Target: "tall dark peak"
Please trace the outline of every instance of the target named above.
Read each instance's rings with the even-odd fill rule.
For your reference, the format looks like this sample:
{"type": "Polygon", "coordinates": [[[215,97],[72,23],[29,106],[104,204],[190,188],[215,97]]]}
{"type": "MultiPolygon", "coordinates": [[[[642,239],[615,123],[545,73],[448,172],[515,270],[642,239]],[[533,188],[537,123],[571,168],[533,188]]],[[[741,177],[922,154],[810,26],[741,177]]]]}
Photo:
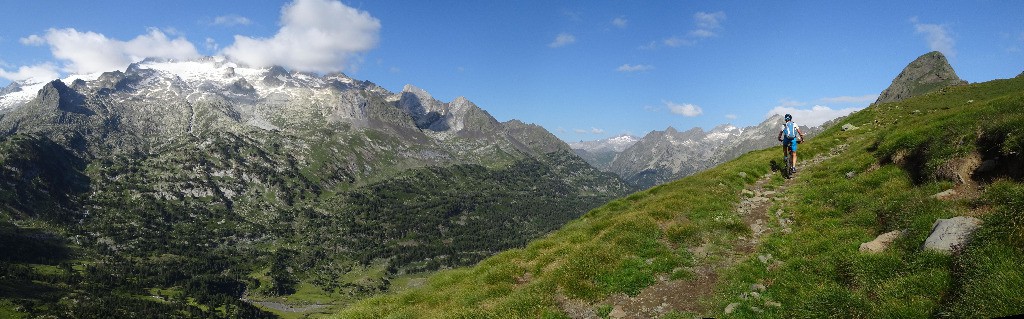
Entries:
{"type": "Polygon", "coordinates": [[[968,84],[967,82],[959,78],[943,54],[937,51],[933,51],[919,57],[902,70],[900,74],[893,80],[891,85],[881,93],[875,104],[898,101],[927,93],[949,86],[968,84]]]}
{"type": "Polygon", "coordinates": [[[85,97],[59,80],[55,80],[45,85],[39,92],[38,97],[41,106],[57,109],[64,112],[92,115],[94,113],[84,106],[85,97]]]}

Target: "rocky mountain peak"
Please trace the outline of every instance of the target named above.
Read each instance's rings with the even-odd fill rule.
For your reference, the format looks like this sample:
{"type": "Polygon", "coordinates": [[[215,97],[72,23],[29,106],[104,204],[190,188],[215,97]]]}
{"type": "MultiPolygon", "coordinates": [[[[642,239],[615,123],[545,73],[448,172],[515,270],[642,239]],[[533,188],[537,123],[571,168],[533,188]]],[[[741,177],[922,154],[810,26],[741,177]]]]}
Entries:
{"type": "Polygon", "coordinates": [[[84,97],[73,89],[69,87],[60,80],[55,80],[45,85],[38,93],[39,99],[42,106],[54,108],[61,111],[72,113],[91,114],[92,112],[83,106],[84,101],[84,97]]]}
{"type": "Polygon", "coordinates": [[[933,51],[919,57],[912,62],[893,80],[891,85],[881,93],[875,104],[898,101],[915,96],[921,95],[948,86],[968,84],[967,82],[959,78],[942,53],[937,51],[933,51]]]}

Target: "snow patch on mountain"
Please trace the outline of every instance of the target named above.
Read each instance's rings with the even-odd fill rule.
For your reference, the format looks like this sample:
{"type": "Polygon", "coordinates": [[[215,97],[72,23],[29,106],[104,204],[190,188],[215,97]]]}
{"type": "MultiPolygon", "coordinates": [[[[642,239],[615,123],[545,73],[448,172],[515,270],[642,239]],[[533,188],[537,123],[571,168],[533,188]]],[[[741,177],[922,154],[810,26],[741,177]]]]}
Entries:
{"type": "MultiPolygon", "coordinates": [[[[6,110],[25,103],[36,97],[38,93],[48,82],[23,82],[12,82],[8,87],[12,92],[0,96],[0,113],[5,112],[6,110]]],[[[71,75],[60,80],[67,84],[72,84],[75,80],[90,81],[98,79],[102,73],[92,73],[94,74],[75,75],[71,75]]]]}

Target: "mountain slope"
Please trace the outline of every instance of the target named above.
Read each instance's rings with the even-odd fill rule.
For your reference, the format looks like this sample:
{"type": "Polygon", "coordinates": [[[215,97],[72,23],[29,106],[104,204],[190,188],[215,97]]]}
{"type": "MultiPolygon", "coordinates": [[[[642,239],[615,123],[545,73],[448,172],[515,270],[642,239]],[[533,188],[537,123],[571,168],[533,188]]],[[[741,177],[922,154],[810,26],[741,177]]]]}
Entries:
{"type": "Polygon", "coordinates": [[[464,97],[445,103],[410,85],[397,94],[341,74],[315,75],[274,68],[247,68],[219,58],[189,61],[145,60],[124,70],[41,83],[11,85],[0,100],[0,229],[21,251],[54,246],[71,252],[54,257],[0,260],[0,314],[12,304],[29,316],[131,317],[175,313],[188,317],[250,317],[273,316],[257,306],[270,304],[338,306],[388,289],[391,279],[408,274],[473,263],[496,252],[522,245],[628,190],[618,177],[592,168],[543,127],[513,120],[502,123],[464,97]],[[27,285],[35,279],[47,284],[27,285]]]}
{"type": "Polygon", "coordinates": [[[440,272],[428,280],[426,286],[364,301],[337,315],[343,318],[417,317],[615,317],[644,315],[623,312],[624,299],[641,298],[661,288],[683,296],[693,290],[671,291],[672,287],[710,286],[691,309],[654,302],[650,310],[656,315],[735,317],[820,317],[841,313],[864,317],[993,317],[1024,313],[1024,296],[1017,288],[1024,283],[1024,271],[1018,264],[1024,253],[1022,157],[1024,150],[1024,79],[1018,78],[948,88],[899,102],[875,104],[843,120],[861,127],[847,132],[833,126],[801,147],[801,172],[789,183],[770,170],[779,157],[775,149],[757,151],[689,177],[640,192],[599,207],[548,236],[484,260],[473,267],[440,272]],[[985,221],[970,242],[954,255],[945,255],[919,249],[935,220],[959,215],[975,216],[985,221]],[[895,228],[908,232],[883,254],[858,253],[859,245],[895,228]],[[765,203],[759,220],[747,219],[742,204],[746,198],[765,203]],[[782,192],[775,203],[756,192],[742,192],[756,185],[765,191],[782,192]],[[965,194],[948,201],[931,196],[951,187],[965,194]]]}

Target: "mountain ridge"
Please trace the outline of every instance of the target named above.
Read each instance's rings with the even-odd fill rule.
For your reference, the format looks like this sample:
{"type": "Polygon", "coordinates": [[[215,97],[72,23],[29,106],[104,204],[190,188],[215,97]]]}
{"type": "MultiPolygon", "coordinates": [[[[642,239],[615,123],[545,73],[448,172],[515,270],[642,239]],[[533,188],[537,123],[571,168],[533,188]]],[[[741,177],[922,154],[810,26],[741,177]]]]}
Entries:
{"type": "Polygon", "coordinates": [[[125,69],[34,84],[12,84],[0,98],[0,234],[17,251],[34,251],[36,237],[54,238],[62,249],[81,257],[32,255],[47,260],[42,266],[0,258],[0,313],[7,310],[5,296],[20,296],[16,313],[59,317],[66,313],[111,317],[184,313],[194,317],[272,317],[254,304],[326,295],[340,305],[388,290],[393,278],[472,263],[545,234],[599,204],[625,194],[629,188],[615,175],[594,170],[544,127],[515,120],[500,122],[464,96],[444,103],[411,84],[398,94],[339,73],[320,76],[276,67],[253,69],[215,58],[182,61],[147,59],[125,69]],[[23,275],[41,266],[56,269],[61,265],[89,268],[88,272],[59,268],[48,284],[34,283],[23,275]],[[81,295],[80,288],[108,286],[114,293],[81,295]],[[153,299],[150,294],[179,296],[153,299]]]}
{"type": "Polygon", "coordinates": [[[801,172],[788,181],[772,170],[782,161],[776,150],[757,150],[713,168],[612,201],[523,248],[506,251],[471,267],[441,271],[427,280],[427,285],[365,300],[335,315],[340,318],[413,317],[568,317],[575,318],[692,317],[786,318],[833,316],[837,309],[854,316],[871,317],[907,316],[996,317],[1020,314],[1024,297],[1016,287],[1024,283],[1024,273],[1018,262],[1024,254],[1024,230],[1020,212],[1024,185],[1019,168],[1024,146],[1017,137],[1024,127],[1024,80],[1015,78],[945,88],[942,94],[924,94],[897,102],[874,104],[837,122],[858,127],[850,130],[834,125],[801,146],[801,172]],[[921,249],[938,220],[964,215],[973,216],[984,222],[955,253],[947,254],[921,249]],[[857,247],[893,230],[902,234],[882,253],[863,252],[857,247]]]}

